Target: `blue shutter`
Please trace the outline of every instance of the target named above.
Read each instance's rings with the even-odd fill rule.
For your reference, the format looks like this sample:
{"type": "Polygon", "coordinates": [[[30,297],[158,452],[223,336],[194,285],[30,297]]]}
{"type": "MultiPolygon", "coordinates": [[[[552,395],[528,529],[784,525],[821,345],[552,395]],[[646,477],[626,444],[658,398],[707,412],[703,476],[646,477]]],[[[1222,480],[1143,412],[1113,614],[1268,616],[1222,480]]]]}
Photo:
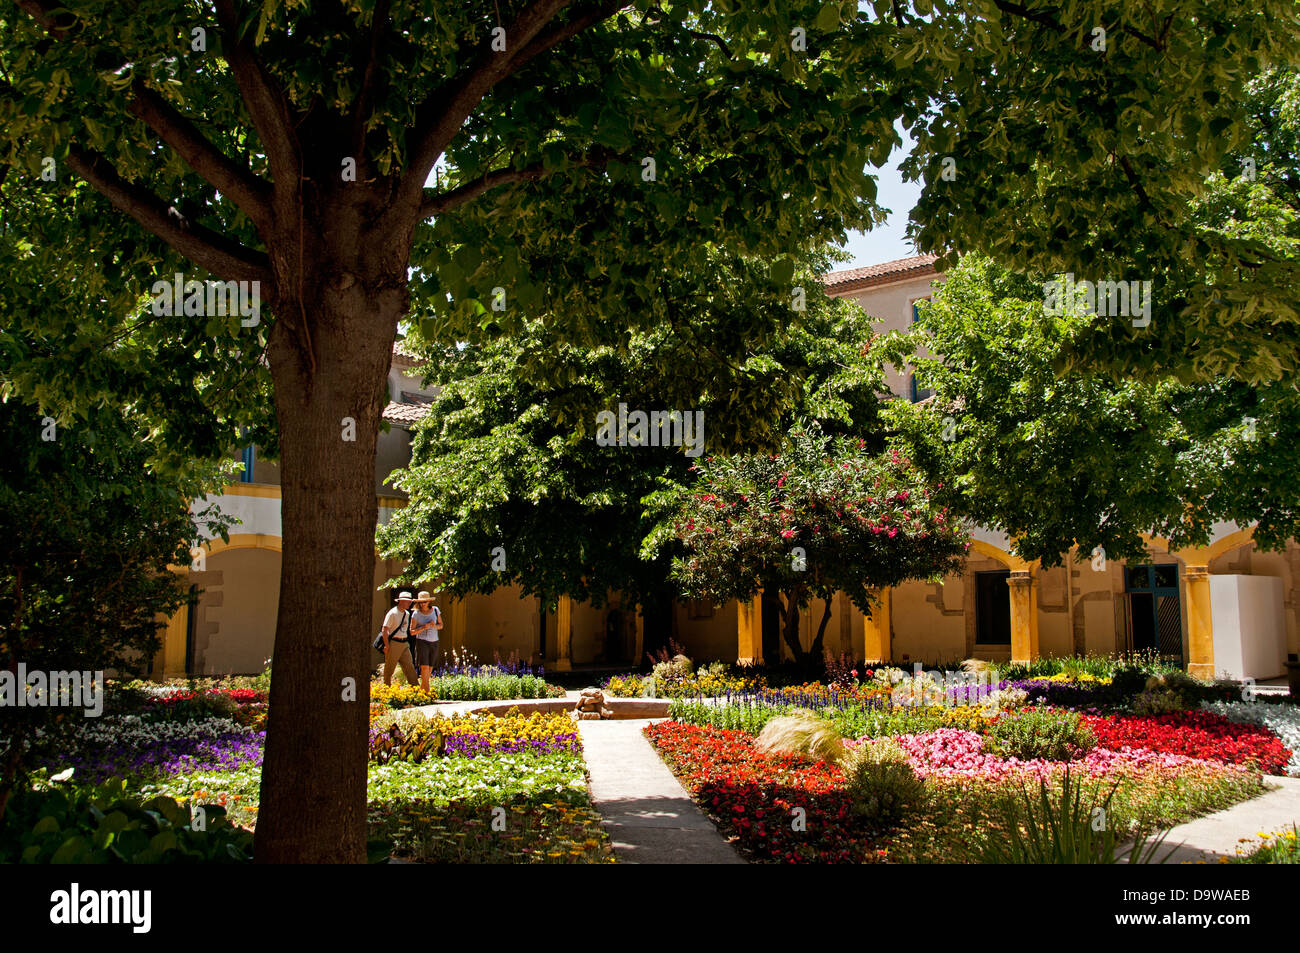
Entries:
{"type": "MultiPolygon", "coordinates": [[[[911,402],[915,403],[925,399],[934,393],[933,389],[918,386],[915,372],[910,377],[909,388],[910,386],[910,398],[911,402]]],[[[914,325],[919,317],[918,308],[917,306],[920,300],[930,300],[927,298],[915,300],[911,304],[911,321],[914,325]]]]}
{"type": "Polygon", "coordinates": [[[254,482],[254,474],[255,446],[250,444],[242,450],[242,458],[244,469],[241,478],[241,482],[250,483],[254,482]]]}

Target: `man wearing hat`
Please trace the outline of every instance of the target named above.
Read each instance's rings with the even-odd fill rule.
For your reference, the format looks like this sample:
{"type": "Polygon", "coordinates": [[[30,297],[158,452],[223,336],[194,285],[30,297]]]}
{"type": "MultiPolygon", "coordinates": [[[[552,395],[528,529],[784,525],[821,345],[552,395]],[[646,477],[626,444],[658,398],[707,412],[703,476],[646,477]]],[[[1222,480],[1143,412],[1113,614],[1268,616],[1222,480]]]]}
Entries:
{"type": "Polygon", "coordinates": [[[381,632],[383,638],[385,662],[384,667],[384,684],[390,685],[395,668],[400,666],[408,684],[415,685],[416,678],[409,645],[409,632],[412,597],[410,591],[401,591],[395,601],[396,605],[386,615],[381,632]]]}

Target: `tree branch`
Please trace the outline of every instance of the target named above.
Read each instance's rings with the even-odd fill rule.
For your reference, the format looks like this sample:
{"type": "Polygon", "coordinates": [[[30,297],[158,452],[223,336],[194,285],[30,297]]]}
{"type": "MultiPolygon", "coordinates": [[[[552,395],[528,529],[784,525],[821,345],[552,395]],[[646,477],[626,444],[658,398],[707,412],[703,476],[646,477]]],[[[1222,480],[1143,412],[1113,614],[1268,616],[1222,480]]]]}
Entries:
{"type": "Polygon", "coordinates": [[[351,117],[354,154],[359,162],[364,154],[365,138],[366,110],[369,108],[378,69],[380,48],[387,30],[390,7],[390,0],[378,0],[373,14],[367,56],[361,84],[351,117]]]}
{"type": "Polygon", "coordinates": [[[512,58],[512,72],[516,71],[533,58],[574,36],[607,19],[630,4],[630,0],[605,0],[577,13],[567,22],[553,27],[540,33],[512,58]]]}
{"type": "Polygon", "coordinates": [[[67,159],[68,165],[108,199],[113,205],[195,264],[226,280],[259,280],[269,289],[273,283],[267,257],[200,225],[188,222],[170,212],[167,204],[148,188],[126,181],[105,157],[94,151],[72,145],[67,159]]]}
{"type": "MultiPolygon", "coordinates": [[[[1049,14],[1031,10],[1026,6],[1006,0],[995,0],[995,5],[999,10],[1042,25],[1056,32],[1061,32],[1066,29],[1061,23],[1049,14]]],[[[1163,51],[1164,47],[1163,42],[1158,41],[1127,25],[1122,25],[1118,27],[1120,33],[1127,33],[1156,50],[1163,51]]]]}
{"type": "MultiPolygon", "coordinates": [[[[696,38],[709,40],[716,43],[725,56],[729,59],[733,58],[731,51],[723,38],[716,34],[699,31],[683,27],[683,31],[696,38]]],[[[653,5],[647,11],[647,17],[652,14],[661,22],[667,21],[667,14],[659,6],[653,5]]]]}
{"type": "Polygon", "coordinates": [[[35,19],[54,40],[63,40],[80,23],[75,15],[50,0],[15,0],[17,6],[35,19]]]}
{"type": "Polygon", "coordinates": [[[507,168],[494,170],[458,187],[426,198],[420,208],[420,219],[448,212],[501,185],[523,182],[537,181],[557,173],[579,168],[600,168],[619,156],[611,150],[599,149],[563,168],[548,171],[539,165],[519,169],[507,168]]]}
{"type": "Polygon", "coordinates": [[[270,186],[246,168],[232,160],[212,144],[195,125],[155,91],[137,79],[133,85],[134,98],[129,107],[132,113],[142,120],[198,174],[242,209],[261,230],[269,225],[272,215],[270,186]]]}
{"type": "Polygon", "coordinates": [[[534,0],[506,30],[507,51],[494,53],[486,43],[480,43],[480,52],[463,74],[431,93],[417,108],[415,122],[408,134],[408,165],[399,188],[398,204],[418,209],[425,182],[433,167],[476,106],[494,85],[515,72],[526,62],[565,39],[606,18],[627,4],[629,0],[607,0],[582,10],[568,23],[544,32],[546,26],[573,0],[534,0]]]}
{"type": "Polygon", "coordinates": [[[265,148],[272,177],[278,186],[297,189],[299,182],[298,158],[299,151],[293,131],[292,109],[286,96],[255,55],[239,36],[239,19],[232,0],[215,0],[223,54],[233,73],[258,134],[265,148]]]}

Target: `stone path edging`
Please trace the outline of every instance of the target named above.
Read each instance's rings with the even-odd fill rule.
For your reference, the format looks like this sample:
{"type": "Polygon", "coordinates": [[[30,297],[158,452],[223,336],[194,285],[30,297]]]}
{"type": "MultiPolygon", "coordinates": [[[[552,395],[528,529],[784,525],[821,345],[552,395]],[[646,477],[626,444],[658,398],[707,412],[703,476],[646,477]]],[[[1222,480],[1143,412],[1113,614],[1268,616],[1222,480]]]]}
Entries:
{"type": "Polygon", "coordinates": [[[1276,833],[1300,823],[1300,778],[1267,776],[1264,783],[1271,789],[1262,795],[1220,811],[1174,827],[1156,853],[1158,859],[1170,854],[1166,863],[1219,863],[1219,858],[1248,853],[1261,843],[1260,833],[1276,833]]]}

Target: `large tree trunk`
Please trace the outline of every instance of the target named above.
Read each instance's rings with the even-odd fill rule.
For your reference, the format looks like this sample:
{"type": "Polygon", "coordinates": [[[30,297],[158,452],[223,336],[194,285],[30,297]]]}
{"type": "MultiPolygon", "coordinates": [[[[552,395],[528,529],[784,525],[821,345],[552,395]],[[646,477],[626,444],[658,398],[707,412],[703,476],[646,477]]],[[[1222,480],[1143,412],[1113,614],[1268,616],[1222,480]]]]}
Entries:
{"type": "Polygon", "coordinates": [[[369,676],[377,499],[375,484],[376,444],[397,322],[407,309],[406,273],[410,234],[376,234],[366,226],[378,217],[350,197],[348,202],[320,202],[325,212],[313,215],[299,232],[304,252],[295,260],[275,260],[278,290],[268,352],[274,382],[281,451],[283,554],[267,738],[254,854],[257,862],[365,862],[369,676]],[[317,263],[318,271],[299,272],[298,262],[317,263]]]}
{"type": "Polygon", "coordinates": [[[825,601],[824,610],[811,648],[807,651],[803,650],[799,634],[799,600],[802,593],[798,588],[782,594],[785,599],[783,632],[785,640],[797,664],[808,664],[821,659],[825,632],[831,616],[831,601],[825,601]]]}
{"type": "Polygon", "coordinates": [[[796,662],[801,662],[804,654],[800,643],[799,632],[799,607],[800,591],[797,587],[783,593],[785,600],[785,614],[783,630],[784,638],[796,662]]]}

